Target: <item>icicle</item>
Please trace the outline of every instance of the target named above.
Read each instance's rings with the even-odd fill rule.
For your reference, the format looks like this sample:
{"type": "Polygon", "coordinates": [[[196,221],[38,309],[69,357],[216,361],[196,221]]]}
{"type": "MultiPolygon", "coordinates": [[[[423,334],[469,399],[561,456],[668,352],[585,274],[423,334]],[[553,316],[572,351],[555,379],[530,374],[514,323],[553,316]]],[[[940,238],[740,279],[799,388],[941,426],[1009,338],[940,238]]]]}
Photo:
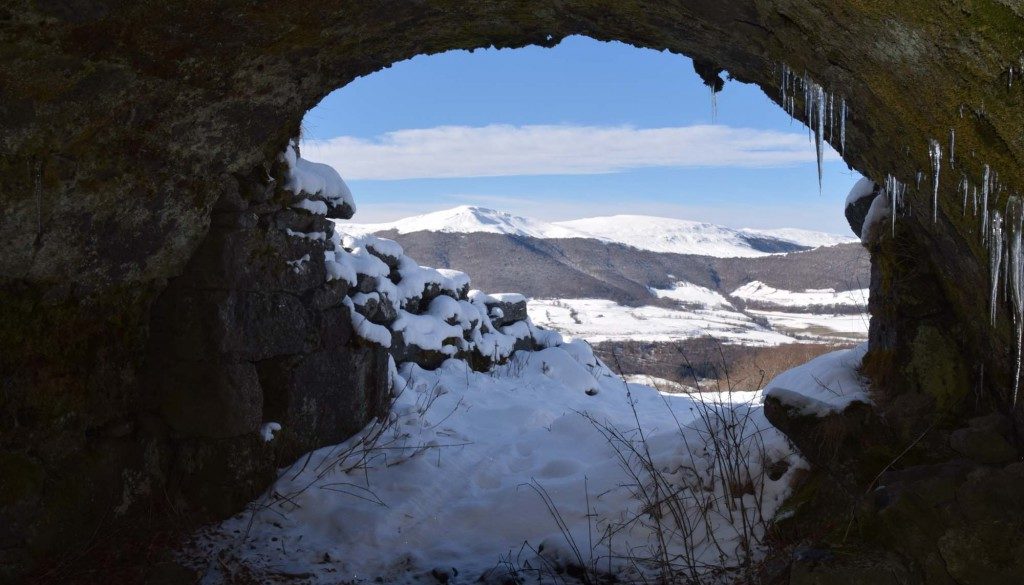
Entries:
{"type": "Polygon", "coordinates": [[[892,232],[895,237],[895,222],[898,211],[902,203],[903,196],[906,190],[906,186],[891,175],[887,175],[885,185],[885,190],[890,202],[891,208],[892,232]]]}
{"type": "Polygon", "coordinates": [[[963,176],[959,188],[962,193],[963,202],[962,205],[962,216],[966,216],[968,198],[969,184],[967,177],[963,176]]]}
{"type": "Polygon", "coordinates": [[[825,105],[825,93],[822,86],[815,84],[815,96],[817,119],[816,146],[817,162],[819,185],[819,195],[823,190],[823,168],[824,146],[825,105]]]}
{"type": "Polygon", "coordinates": [[[828,96],[828,139],[832,140],[836,138],[836,132],[832,129],[836,127],[832,120],[834,120],[833,111],[836,105],[836,95],[829,93],[828,96]]]}
{"type": "Polygon", "coordinates": [[[932,163],[933,177],[933,222],[937,222],[939,182],[941,167],[941,147],[938,141],[934,139],[930,141],[930,158],[932,163]]]}
{"type": "Polygon", "coordinates": [[[787,87],[789,82],[788,78],[789,70],[788,66],[784,63],[782,65],[782,77],[780,86],[781,92],[781,99],[783,108],[788,110],[788,94],[787,87]]]}
{"type": "Polygon", "coordinates": [[[993,213],[989,236],[990,242],[989,250],[991,287],[990,290],[990,322],[994,327],[996,319],[1000,272],[1002,257],[1002,246],[1003,242],[1002,225],[1002,217],[998,211],[993,213]]]}
{"type": "Polygon", "coordinates": [[[840,115],[840,136],[841,152],[845,157],[846,128],[847,108],[847,104],[845,98],[841,98],[840,115]]]}
{"type": "Polygon", "coordinates": [[[718,109],[717,102],[717,93],[714,87],[710,87],[711,97],[711,116],[712,124],[714,124],[717,118],[717,113],[718,109]]]}
{"type": "Polygon", "coordinates": [[[1014,213],[1008,212],[1007,219],[1009,223],[1008,227],[1007,272],[1006,277],[1010,291],[1010,298],[1014,311],[1017,339],[1016,373],[1014,378],[1013,405],[1016,406],[1019,394],[1022,354],[1024,354],[1024,313],[1024,259],[1022,247],[1022,233],[1024,217],[1024,207],[1020,206],[1020,201],[1014,196],[1012,209],[1014,213]]]}
{"type": "Polygon", "coordinates": [[[950,131],[949,162],[951,166],[955,164],[955,129],[951,128],[950,131]]]}
{"type": "Polygon", "coordinates": [[[921,182],[923,178],[923,172],[919,170],[916,174],[915,179],[916,185],[916,189],[920,190],[921,182]]]}
{"type": "Polygon", "coordinates": [[[982,186],[981,208],[982,214],[982,231],[983,237],[987,237],[989,225],[989,194],[991,182],[991,171],[989,165],[984,166],[982,186]]]}

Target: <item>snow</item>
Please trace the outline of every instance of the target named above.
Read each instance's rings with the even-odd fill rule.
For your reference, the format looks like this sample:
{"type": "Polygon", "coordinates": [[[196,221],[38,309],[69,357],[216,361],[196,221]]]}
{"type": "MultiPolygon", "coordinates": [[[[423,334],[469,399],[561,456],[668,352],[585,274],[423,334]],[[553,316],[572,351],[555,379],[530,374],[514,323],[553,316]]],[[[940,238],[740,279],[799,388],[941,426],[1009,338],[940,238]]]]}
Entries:
{"type": "Polygon", "coordinates": [[[855,237],[794,228],[764,229],[752,229],[746,228],[738,231],[745,235],[766,238],[770,238],[797,245],[810,248],[828,247],[842,244],[853,243],[857,241],[855,237]]]}
{"type": "Polygon", "coordinates": [[[693,389],[678,382],[664,378],[643,374],[626,375],[622,377],[628,384],[635,384],[653,387],[661,392],[672,393],[680,393],[693,392],[693,389]]]}
{"type": "Polygon", "coordinates": [[[712,224],[678,219],[637,215],[622,215],[555,222],[548,222],[476,206],[463,206],[404,219],[393,222],[368,224],[336,223],[338,230],[355,236],[393,230],[402,234],[423,231],[446,233],[492,233],[543,239],[585,238],[620,244],[655,252],[704,255],[719,257],[757,257],[769,255],[754,248],[747,238],[767,238],[810,248],[855,242],[856,238],[812,231],[787,228],[770,230],[756,229],[734,229],[712,224]]]}
{"type": "Polygon", "coordinates": [[[518,293],[491,293],[489,296],[496,301],[511,304],[526,302],[527,298],[523,295],[518,293]]]}
{"type": "Polygon", "coordinates": [[[371,248],[379,254],[392,257],[396,259],[404,255],[404,251],[400,244],[392,240],[364,234],[354,236],[346,233],[338,226],[343,225],[335,222],[336,228],[335,232],[340,234],[342,248],[351,250],[357,248],[371,248]]]}
{"type": "Polygon", "coordinates": [[[722,295],[709,289],[685,281],[675,282],[671,289],[662,289],[652,288],[648,289],[657,297],[671,299],[686,305],[693,305],[706,308],[727,307],[731,305],[722,295]]]}
{"type": "Polygon", "coordinates": [[[262,425],[259,432],[261,439],[266,443],[272,442],[275,437],[275,433],[281,430],[282,426],[276,422],[269,422],[262,425]]]}
{"type": "Polygon", "coordinates": [[[294,208],[302,209],[316,215],[326,215],[328,212],[328,207],[326,203],[322,201],[316,201],[308,199],[303,199],[291,206],[294,208]]]}
{"type": "MultiPolygon", "coordinates": [[[[423,349],[439,351],[448,355],[453,355],[457,352],[458,346],[446,345],[444,341],[454,338],[461,341],[463,331],[461,327],[454,325],[450,325],[444,321],[444,317],[429,313],[421,315],[417,315],[401,310],[398,319],[391,325],[391,330],[395,332],[402,332],[406,343],[417,346],[423,349]]],[[[438,300],[436,298],[432,308],[438,300]]],[[[448,298],[454,302],[458,302],[448,298]]]]}
{"type": "MultiPolygon", "coordinates": [[[[572,545],[578,548],[583,565],[611,571],[630,581],[651,579],[643,562],[632,564],[627,556],[656,554],[659,540],[645,497],[656,478],[680,493],[681,509],[692,524],[691,541],[667,534],[667,555],[692,558],[698,567],[739,564],[747,531],[757,558],[766,525],[789,493],[795,472],[807,466],[779,432],[765,420],[758,395],[693,398],[619,380],[582,343],[576,341],[534,352],[518,352],[508,364],[488,373],[471,372],[463,361],[449,360],[433,372],[408,364],[391,371],[398,395],[386,424],[375,423],[345,443],[317,450],[282,472],[276,484],[245,512],[205,532],[195,544],[209,583],[236,569],[263,583],[280,575],[304,575],[304,583],[408,583],[430,581],[440,572],[461,582],[501,582],[505,560],[563,567],[577,561],[572,545]],[[750,464],[735,481],[723,479],[722,450],[735,448],[708,440],[727,425],[739,426],[744,443],[736,447],[750,464]],[[622,451],[642,444],[659,475],[653,476],[633,462],[641,483],[634,482],[615,444],[622,451]],[[782,460],[789,469],[774,481],[764,470],[782,460]],[[728,485],[753,484],[753,493],[731,492],[728,485]],[[718,413],[709,427],[701,420],[700,413],[718,413]],[[623,433],[624,443],[609,438],[610,429],[623,433]],[[552,509],[564,523],[560,530],[552,509]],[[645,442],[635,433],[639,423],[645,442]]],[[[661,521],[676,531],[664,509],[661,521]]]]}
{"type": "Polygon", "coordinates": [[[845,314],[799,313],[776,311],[748,310],[750,314],[765,318],[774,329],[789,335],[797,335],[802,338],[811,337],[827,339],[865,339],[868,334],[870,317],[867,313],[845,314]]]}
{"type": "Polygon", "coordinates": [[[351,234],[363,234],[394,230],[401,234],[423,231],[447,233],[491,233],[540,238],[569,238],[590,237],[574,230],[554,224],[481,207],[466,205],[386,223],[362,224],[339,224],[341,230],[351,234]]]}
{"type": "Polygon", "coordinates": [[[861,307],[867,304],[869,289],[859,289],[844,291],[836,291],[830,288],[826,289],[808,289],[800,292],[777,289],[759,281],[753,281],[738,288],[732,292],[731,296],[748,301],[783,307],[835,306],[850,307],[861,307]]]}
{"type": "Polygon", "coordinates": [[[795,342],[795,338],[765,328],[731,307],[726,308],[678,310],[652,306],[628,307],[603,299],[532,299],[528,305],[528,312],[532,322],[593,343],[626,340],[651,341],[676,341],[684,339],[712,336],[727,344],[741,344],[763,346],[795,342]]]}
{"type": "Polygon", "coordinates": [[[384,326],[370,322],[366,317],[356,311],[354,302],[351,298],[345,297],[342,302],[349,308],[352,324],[358,336],[366,340],[379,345],[388,349],[392,344],[392,335],[388,328],[384,326]]]}
{"type": "Polygon", "coordinates": [[[562,222],[558,224],[590,235],[590,237],[633,247],[638,249],[664,253],[690,254],[720,257],[755,257],[768,255],[753,248],[740,231],[712,224],[686,220],[636,215],[619,215],[615,216],[590,218],[562,222]]]}
{"type": "Polygon", "coordinates": [[[281,156],[281,160],[288,165],[288,173],[284,189],[297,194],[302,193],[321,196],[334,205],[347,204],[354,212],[356,208],[351,192],[336,170],[329,165],[305,160],[299,156],[295,145],[290,144],[281,156]]]}
{"type": "Polygon", "coordinates": [[[873,194],[876,186],[874,182],[869,179],[863,177],[856,182],[849,192],[845,201],[845,207],[849,207],[858,201],[873,194]]]}
{"type": "Polygon", "coordinates": [[[871,404],[866,381],[859,373],[860,366],[867,349],[867,343],[865,342],[853,348],[834,352],[820,356],[809,362],[779,375],[765,386],[764,396],[774,398],[806,415],[823,416],[833,412],[840,412],[854,402],[871,404]]]}
{"type": "Polygon", "coordinates": [[[285,232],[288,236],[295,237],[317,241],[324,241],[328,239],[328,235],[324,232],[303,232],[292,230],[286,227],[285,232]]]}
{"type": "Polygon", "coordinates": [[[860,236],[862,243],[869,243],[871,236],[873,230],[892,214],[889,203],[889,196],[887,192],[882,192],[873,200],[865,217],[860,236]]]}

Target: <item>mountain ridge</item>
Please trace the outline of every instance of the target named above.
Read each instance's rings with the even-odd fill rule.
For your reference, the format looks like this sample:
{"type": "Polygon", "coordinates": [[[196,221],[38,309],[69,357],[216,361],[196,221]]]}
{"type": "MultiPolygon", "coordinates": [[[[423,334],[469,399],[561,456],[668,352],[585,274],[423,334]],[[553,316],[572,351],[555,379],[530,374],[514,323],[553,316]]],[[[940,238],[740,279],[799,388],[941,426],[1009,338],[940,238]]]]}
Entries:
{"type": "Polygon", "coordinates": [[[556,222],[547,222],[484,207],[466,205],[389,222],[364,224],[354,223],[338,223],[339,230],[356,235],[372,233],[393,232],[404,235],[419,232],[450,233],[486,233],[525,237],[543,240],[589,239],[626,246],[650,252],[684,254],[722,258],[759,257],[854,242],[857,238],[794,228],[768,229],[736,229],[704,222],[644,215],[622,215],[595,217],[556,222]]]}

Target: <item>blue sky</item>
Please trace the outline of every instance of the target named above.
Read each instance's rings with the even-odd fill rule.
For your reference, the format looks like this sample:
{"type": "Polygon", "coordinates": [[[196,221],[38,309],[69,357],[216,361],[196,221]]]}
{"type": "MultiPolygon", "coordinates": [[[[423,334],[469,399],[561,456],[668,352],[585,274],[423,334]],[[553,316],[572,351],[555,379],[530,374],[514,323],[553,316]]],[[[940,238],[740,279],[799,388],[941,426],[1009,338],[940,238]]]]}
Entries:
{"type": "Polygon", "coordinates": [[[325,98],[304,120],[304,157],[333,165],[349,183],[359,207],[355,222],[380,222],[465,204],[481,205],[547,220],[634,213],[707,221],[735,227],[795,227],[847,233],[841,210],[846,193],[858,177],[832,152],[825,164],[824,189],[819,195],[814,149],[804,128],[755,88],[730,80],[717,98],[717,114],[713,120],[710,93],[697,77],[688,58],[574,36],[552,49],[481,50],[417,57],[355,81],[325,98]]]}

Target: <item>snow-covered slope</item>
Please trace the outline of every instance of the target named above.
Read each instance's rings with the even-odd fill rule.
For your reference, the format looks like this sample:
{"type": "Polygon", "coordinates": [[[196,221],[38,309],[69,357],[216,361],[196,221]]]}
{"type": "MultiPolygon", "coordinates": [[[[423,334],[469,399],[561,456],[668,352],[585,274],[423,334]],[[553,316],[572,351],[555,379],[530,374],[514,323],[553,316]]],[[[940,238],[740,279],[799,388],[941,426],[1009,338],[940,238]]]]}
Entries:
{"type": "Polygon", "coordinates": [[[448,233],[491,233],[547,239],[584,238],[620,244],[647,251],[720,257],[757,257],[796,247],[813,248],[857,241],[853,237],[789,228],[773,230],[735,229],[702,222],[641,215],[621,215],[556,222],[547,222],[476,206],[462,206],[451,209],[408,218],[388,223],[364,224],[338,223],[340,231],[356,235],[394,230],[401,234],[425,231],[448,233]]]}
{"type": "Polygon", "coordinates": [[[773,239],[811,248],[823,247],[855,242],[859,240],[855,237],[801,229],[791,228],[769,229],[754,229],[746,228],[738,231],[743,234],[748,236],[773,239]]]}
{"type": "Polygon", "coordinates": [[[711,224],[685,220],[637,215],[617,215],[615,216],[588,218],[563,222],[558,225],[591,234],[595,237],[631,246],[639,249],[667,253],[693,254],[722,257],[752,257],[766,254],[753,248],[748,240],[737,230],[711,224]]]}

